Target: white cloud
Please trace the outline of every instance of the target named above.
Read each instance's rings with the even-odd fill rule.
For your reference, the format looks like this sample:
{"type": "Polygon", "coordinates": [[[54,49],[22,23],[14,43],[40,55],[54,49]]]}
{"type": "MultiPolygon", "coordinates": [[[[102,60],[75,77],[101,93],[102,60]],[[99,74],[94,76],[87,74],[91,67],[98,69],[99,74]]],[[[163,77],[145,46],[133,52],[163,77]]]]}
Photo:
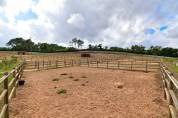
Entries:
{"type": "Polygon", "coordinates": [[[3,10],[4,10],[5,16],[8,18],[9,22],[13,22],[11,23],[15,22],[16,19],[15,18],[20,12],[23,13],[28,11],[34,4],[35,3],[31,0],[7,0],[3,10]]]}
{"type": "Polygon", "coordinates": [[[171,0],[171,2],[164,0],[150,0],[146,2],[142,0],[77,0],[74,1],[70,0],[40,0],[36,1],[32,0],[3,0],[3,2],[0,2],[0,26],[6,29],[0,29],[0,37],[1,39],[0,44],[4,45],[7,40],[11,38],[20,37],[28,38],[31,37],[36,42],[43,42],[56,43],[66,45],[68,45],[69,41],[74,37],[79,37],[85,40],[86,44],[92,43],[102,43],[109,46],[119,46],[124,47],[128,46],[132,44],[143,44],[148,45],[147,41],[152,45],[172,46],[176,47],[175,43],[178,43],[177,39],[178,35],[177,28],[178,4],[175,0],[171,0]],[[25,21],[19,20],[15,18],[19,13],[25,13],[29,10],[31,10],[38,16],[37,19],[30,19],[25,21]],[[156,33],[153,35],[147,35],[143,32],[148,28],[152,28],[156,29],[156,33]],[[168,30],[164,32],[159,32],[159,27],[162,25],[168,25],[168,30]],[[1,19],[3,13],[8,20],[8,22],[1,19]],[[174,4],[172,7],[172,2],[174,4]]]}
{"type": "Polygon", "coordinates": [[[84,17],[80,14],[78,13],[74,13],[76,14],[71,14],[69,20],[68,18],[67,23],[74,27],[75,28],[83,29],[85,26],[85,21],[84,17]]]}

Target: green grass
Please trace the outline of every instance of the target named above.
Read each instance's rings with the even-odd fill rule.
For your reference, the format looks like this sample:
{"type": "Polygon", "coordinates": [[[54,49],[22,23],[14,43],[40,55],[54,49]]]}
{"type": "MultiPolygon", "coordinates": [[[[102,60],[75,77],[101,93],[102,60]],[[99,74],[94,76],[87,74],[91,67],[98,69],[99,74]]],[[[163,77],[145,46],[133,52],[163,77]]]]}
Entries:
{"type": "Polygon", "coordinates": [[[165,62],[168,62],[173,63],[174,61],[178,61],[178,58],[163,58],[164,63],[165,62]]]}
{"type": "Polygon", "coordinates": [[[168,67],[171,72],[175,72],[178,73],[178,66],[175,66],[177,65],[173,62],[177,62],[178,64],[178,58],[164,58],[162,59],[164,63],[165,62],[168,66],[168,67]]]}
{"type": "Polygon", "coordinates": [[[9,72],[13,70],[13,68],[15,68],[19,63],[20,65],[20,61],[18,60],[16,59],[18,58],[16,58],[12,56],[12,57],[7,58],[0,60],[0,79],[2,77],[5,72],[9,72]]]}

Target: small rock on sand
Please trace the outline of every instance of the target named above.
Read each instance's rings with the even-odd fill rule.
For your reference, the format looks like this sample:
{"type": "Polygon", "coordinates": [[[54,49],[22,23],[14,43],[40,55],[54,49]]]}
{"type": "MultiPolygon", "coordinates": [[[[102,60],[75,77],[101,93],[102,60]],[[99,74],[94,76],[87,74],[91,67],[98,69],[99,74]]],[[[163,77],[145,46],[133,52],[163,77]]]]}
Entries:
{"type": "Polygon", "coordinates": [[[120,82],[116,83],[115,82],[115,86],[118,88],[122,89],[124,84],[120,82]]]}

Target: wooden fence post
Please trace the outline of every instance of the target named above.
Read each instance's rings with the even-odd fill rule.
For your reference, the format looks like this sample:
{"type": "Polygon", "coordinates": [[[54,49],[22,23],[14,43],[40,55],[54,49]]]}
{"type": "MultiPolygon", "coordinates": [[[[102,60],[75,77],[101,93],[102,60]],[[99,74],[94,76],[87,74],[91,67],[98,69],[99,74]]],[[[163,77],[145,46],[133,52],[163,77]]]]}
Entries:
{"type": "Polygon", "coordinates": [[[108,65],[108,58],[107,61],[107,70],[109,68],[108,65]]]}
{"type": "Polygon", "coordinates": [[[16,81],[18,81],[16,77],[16,70],[14,68],[13,77],[15,80],[13,83],[13,85],[15,88],[14,93],[14,97],[16,97],[16,81]]]}
{"type": "Polygon", "coordinates": [[[72,65],[70,66],[74,66],[73,62],[73,58],[71,61],[72,65]]]}
{"type": "Polygon", "coordinates": [[[50,63],[50,68],[52,65],[51,60],[49,61],[50,63]]]}
{"type": "Polygon", "coordinates": [[[89,59],[87,58],[88,68],[89,66],[89,59]]]}
{"type": "Polygon", "coordinates": [[[44,59],[43,61],[43,70],[44,68],[44,59]]]}
{"type": "Polygon", "coordinates": [[[131,61],[131,72],[133,69],[133,61],[131,61]]]}
{"type": "MultiPolygon", "coordinates": [[[[7,90],[7,91],[4,98],[4,104],[8,106],[7,107],[5,113],[5,118],[9,118],[9,106],[8,93],[8,76],[4,81],[4,89],[7,90]]],[[[3,74],[6,76],[7,76],[8,73],[3,74]]]]}
{"type": "Polygon", "coordinates": [[[118,69],[120,69],[120,61],[118,61],[118,69]]]}
{"type": "Polygon", "coordinates": [[[98,67],[98,59],[97,61],[97,69],[98,67]]]}
{"type": "Polygon", "coordinates": [[[145,72],[148,72],[148,61],[146,61],[145,72]]]}
{"type": "Polygon", "coordinates": [[[37,67],[37,61],[35,61],[35,70],[37,67]]]}
{"type": "Polygon", "coordinates": [[[64,60],[64,67],[66,67],[66,60],[64,60]]]}
{"type": "Polygon", "coordinates": [[[56,60],[56,68],[58,68],[58,60],[56,60]]]}
{"type": "Polygon", "coordinates": [[[38,60],[38,72],[40,69],[40,62],[38,60]]]}
{"type": "Polygon", "coordinates": [[[47,63],[47,69],[48,71],[49,62],[48,60],[47,63]]]}

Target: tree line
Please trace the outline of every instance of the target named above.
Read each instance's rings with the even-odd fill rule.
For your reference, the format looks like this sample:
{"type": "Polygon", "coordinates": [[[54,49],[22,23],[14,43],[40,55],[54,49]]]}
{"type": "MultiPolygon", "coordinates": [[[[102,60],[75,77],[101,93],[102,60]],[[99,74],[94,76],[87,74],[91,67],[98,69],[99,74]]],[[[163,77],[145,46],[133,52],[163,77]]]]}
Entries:
{"type": "MultiPolygon", "coordinates": [[[[74,38],[69,42],[70,46],[69,47],[59,46],[58,44],[40,43],[35,43],[30,39],[24,40],[26,39],[20,38],[15,38],[13,39],[12,39],[8,42],[7,43],[8,48],[6,47],[2,47],[1,46],[0,51],[21,51],[36,52],[49,53],[56,52],[75,51],[81,50],[82,46],[84,45],[84,41],[78,38],[74,38]]],[[[83,49],[83,50],[94,51],[109,51],[124,52],[140,54],[155,55],[159,56],[178,57],[178,49],[168,47],[164,48],[163,48],[160,46],[152,46],[148,48],[144,47],[146,46],[138,45],[133,45],[129,48],[114,47],[110,47],[104,46],[101,44],[93,45],[89,44],[87,49],[83,49]]]]}
{"type": "Polygon", "coordinates": [[[4,50],[7,51],[5,50],[14,51],[20,51],[35,52],[49,53],[53,52],[68,51],[73,50],[72,48],[68,48],[66,47],[60,46],[57,44],[41,43],[36,43],[38,44],[34,43],[31,39],[24,40],[26,39],[20,38],[13,38],[15,39],[11,39],[9,42],[8,41],[6,45],[10,47],[8,48],[1,48],[0,50],[4,50]]]}
{"type": "Polygon", "coordinates": [[[138,45],[133,45],[129,48],[113,47],[108,48],[107,46],[103,47],[102,44],[94,45],[89,44],[88,49],[88,50],[95,51],[110,51],[123,52],[132,53],[141,54],[152,55],[161,56],[174,57],[178,57],[178,49],[168,47],[164,48],[163,48],[160,46],[152,46],[148,48],[144,47],[146,46],[138,45]]]}

